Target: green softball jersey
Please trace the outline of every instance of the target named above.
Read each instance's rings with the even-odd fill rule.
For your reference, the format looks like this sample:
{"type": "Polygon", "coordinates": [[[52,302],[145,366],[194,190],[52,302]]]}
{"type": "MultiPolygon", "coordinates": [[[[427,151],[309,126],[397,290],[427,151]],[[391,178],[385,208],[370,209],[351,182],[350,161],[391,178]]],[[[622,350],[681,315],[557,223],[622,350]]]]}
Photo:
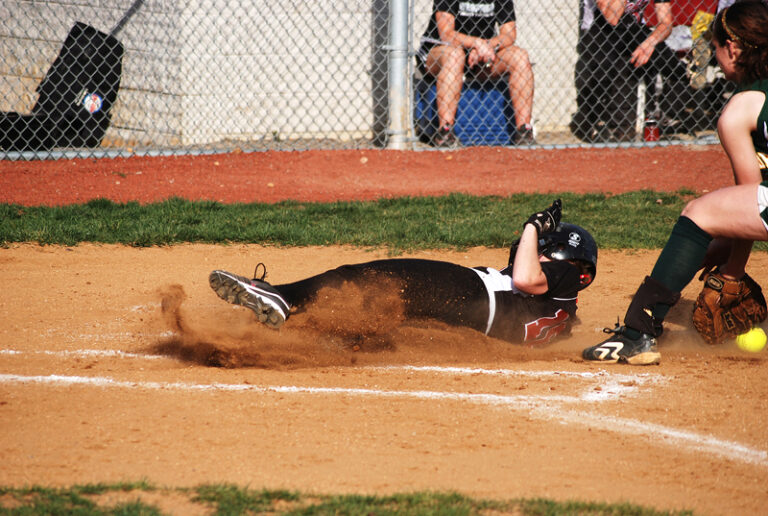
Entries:
{"type": "Polygon", "coordinates": [[[766,99],[758,116],[756,130],[751,134],[754,147],[761,171],[763,181],[768,181],[768,79],[762,79],[740,88],[740,91],[759,91],[764,93],[766,99]]]}

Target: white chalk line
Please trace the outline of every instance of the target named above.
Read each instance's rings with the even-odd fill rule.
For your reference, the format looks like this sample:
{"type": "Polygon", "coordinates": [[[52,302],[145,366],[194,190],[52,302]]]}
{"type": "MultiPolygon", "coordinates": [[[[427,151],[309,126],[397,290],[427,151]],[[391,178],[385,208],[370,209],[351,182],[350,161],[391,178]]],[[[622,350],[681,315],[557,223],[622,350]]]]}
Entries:
{"type": "Polygon", "coordinates": [[[56,337],[65,342],[73,343],[78,341],[99,342],[132,341],[138,338],[168,338],[177,334],[173,331],[157,332],[143,332],[139,331],[133,332],[106,332],[71,334],[54,329],[50,329],[42,334],[45,338],[51,338],[56,337]]]}
{"type": "MultiPolygon", "coordinates": [[[[442,374],[467,375],[544,377],[548,376],[585,379],[603,379],[599,389],[587,391],[582,397],[580,401],[600,401],[636,391],[639,386],[649,382],[659,383],[664,378],[658,375],[640,374],[632,375],[610,374],[605,371],[593,372],[541,371],[528,371],[520,370],[471,368],[428,366],[385,366],[381,367],[367,367],[363,369],[387,372],[398,371],[431,372],[442,374]]],[[[155,360],[160,359],[171,358],[164,355],[157,355],[130,353],[117,350],[67,350],[57,351],[43,350],[23,351],[6,349],[0,351],[0,355],[9,355],[16,356],[26,354],[40,354],[48,356],[69,357],[102,357],[155,360]]]]}
{"type": "Polygon", "coordinates": [[[433,391],[390,391],[373,389],[351,388],[283,386],[264,386],[216,383],[210,384],[199,384],[176,382],[121,381],[106,377],[88,377],[55,375],[45,376],[27,376],[7,374],[0,374],[0,383],[37,383],[59,385],[86,385],[108,387],[156,390],[175,390],[199,392],[219,391],[236,392],[303,394],[331,394],[391,398],[441,400],[466,402],[524,410],[543,419],[556,420],[566,423],[594,427],[604,431],[642,436],[658,444],[686,446],[690,450],[701,452],[735,461],[768,467],[768,452],[750,447],[736,442],[718,439],[713,437],[630,419],[605,416],[582,411],[563,409],[562,405],[593,400],[587,397],[560,396],[479,394],[433,391]]]}
{"type": "MultiPolygon", "coordinates": [[[[598,389],[591,389],[582,394],[580,401],[597,402],[634,392],[642,385],[648,382],[658,383],[664,380],[663,376],[646,374],[625,375],[609,373],[605,371],[591,372],[543,371],[534,371],[499,369],[493,369],[429,366],[387,366],[377,367],[373,366],[362,369],[386,372],[406,371],[421,372],[433,372],[439,374],[499,376],[513,377],[559,377],[585,379],[598,379],[602,381],[598,389]]],[[[74,350],[52,351],[43,350],[23,351],[7,350],[0,350],[0,355],[42,354],[49,356],[68,357],[72,356],[83,357],[108,357],[155,360],[169,357],[162,355],[155,355],[131,353],[115,350],[74,350]]],[[[561,401],[569,401],[572,397],[561,397],[561,401]]]]}
{"type": "Polygon", "coordinates": [[[626,375],[609,373],[603,370],[596,372],[540,371],[533,371],[498,369],[491,370],[478,368],[445,367],[433,366],[388,366],[384,367],[373,367],[368,369],[387,371],[392,370],[401,370],[421,372],[434,372],[442,374],[506,376],[505,377],[521,376],[538,378],[545,377],[553,377],[602,380],[598,389],[589,389],[584,391],[579,398],[579,402],[598,402],[633,393],[646,383],[660,383],[666,381],[665,377],[658,375],[644,374],[626,375]]]}
{"type": "MultiPolygon", "coordinates": [[[[443,374],[506,376],[548,377],[549,376],[591,379],[602,378],[610,378],[620,382],[635,382],[641,384],[651,381],[657,382],[663,380],[663,376],[646,373],[627,375],[612,373],[602,370],[595,372],[545,371],[532,371],[509,369],[493,369],[441,366],[372,366],[361,368],[366,370],[387,371],[396,371],[433,372],[443,374]]],[[[0,355],[45,354],[43,355],[64,357],[73,356],[116,357],[141,359],[174,358],[166,355],[145,354],[126,352],[119,350],[84,349],[76,350],[28,350],[0,349],[0,355]]]]}
{"type": "Polygon", "coordinates": [[[597,415],[582,411],[575,411],[563,410],[553,418],[570,423],[597,428],[601,430],[643,436],[650,439],[656,443],[669,445],[682,444],[692,450],[740,462],[753,464],[759,466],[768,467],[768,452],[750,447],[734,441],[723,440],[689,431],[676,429],[657,424],[649,423],[625,418],[597,415]]]}
{"type": "Polygon", "coordinates": [[[5,349],[0,351],[0,355],[8,355],[15,356],[29,354],[62,357],[69,357],[73,356],[80,357],[109,357],[153,360],[165,358],[172,358],[164,355],[142,354],[125,352],[118,350],[63,350],[59,351],[41,350],[24,351],[5,349]]]}
{"type": "Polygon", "coordinates": [[[546,371],[534,371],[499,369],[469,368],[464,367],[438,366],[385,366],[381,367],[373,367],[368,369],[388,370],[393,369],[409,370],[419,372],[430,372],[472,375],[477,374],[488,375],[511,376],[556,376],[586,378],[610,377],[620,379],[627,381],[633,381],[645,378],[662,378],[658,375],[644,374],[625,375],[610,373],[604,370],[593,372],[546,371]]]}

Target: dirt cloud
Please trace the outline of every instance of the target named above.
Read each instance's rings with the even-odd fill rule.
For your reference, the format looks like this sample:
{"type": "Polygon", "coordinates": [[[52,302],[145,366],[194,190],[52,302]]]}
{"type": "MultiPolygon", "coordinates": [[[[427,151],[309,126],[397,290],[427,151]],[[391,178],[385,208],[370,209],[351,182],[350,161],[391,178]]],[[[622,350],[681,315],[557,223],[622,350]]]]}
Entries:
{"type": "Polygon", "coordinates": [[[292,314],[288,321],[277,331],[260,324],[249,310],[223,303],[210,314],[194,313],[185,309],[184,302],[187,297],[181,285],[169,285],[159,289],[162,323],[174,335],[157,343],[152,351],[177,357],[183,360],[211,366],[230,368],[253,367],[274,369],[374,364],[428,363],[435,358],[460,362],[486,361],[512,355],[519,359],[541,351],[496,340],[470,329],[453,327],[434,320],[405,320],[403,303],[396,286],[385,282],[377,282],[363,287],[347,283],[338,289],[330,288],[321,289],[316,300],[302,311],[292,314]]]}

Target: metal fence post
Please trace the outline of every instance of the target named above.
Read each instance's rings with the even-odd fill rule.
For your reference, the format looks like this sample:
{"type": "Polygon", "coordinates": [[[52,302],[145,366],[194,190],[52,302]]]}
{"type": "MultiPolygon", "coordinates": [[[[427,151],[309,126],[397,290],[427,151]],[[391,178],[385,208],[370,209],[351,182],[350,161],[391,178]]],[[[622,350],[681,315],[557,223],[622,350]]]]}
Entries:
{"type": "Polygon", "coordinates": [[[391,0],[390,7],[390,39],[388,47],[389,87],[389,131],[388,148],[398,150],[406,150],[407,140],[407,110],[408,106],[407,83],[408,55],[408,0],[391,0]]]}

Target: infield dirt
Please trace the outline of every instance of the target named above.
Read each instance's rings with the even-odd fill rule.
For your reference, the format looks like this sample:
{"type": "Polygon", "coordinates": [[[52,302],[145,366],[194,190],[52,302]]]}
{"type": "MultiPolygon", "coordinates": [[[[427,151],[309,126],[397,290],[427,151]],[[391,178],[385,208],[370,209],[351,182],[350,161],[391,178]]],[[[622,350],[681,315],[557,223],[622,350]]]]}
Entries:
{"type": "MultiPolygon", "coordinates": [[[[387,493],[420,490],[455,490],[472,496],[496,498],[545,497],[591,501],[627,501],[661,509],[693,509],[702,514],[761,514],[768,505],[768,371],[767,354],[741,353],[732,342],[709,348],[690,328],[690,310],[700,284],[693,281],[669,316],[668,330],[661,342],[662,365],[650,367],[595,366],[579,360],[580,349],[603,338],[602,328],[613,325],[659,253],[601,251],[597,281],[580,296],[579,322],[571,337],[539,349],[512,345],[473,332],[434,323],[403,323],[395,316],[366,321],[333,301],[291,318],[279,332],[263,328],[247,310],[223,303],[206,283],[209,270],[220,268],[248,276],[258,260],[267,264],[270,282],[292,281],[339,265],[385,257],[386,251],[349,248],[280,248],[251,245],[188,245],[143,249],[87,244],[69,248],[23,244],[0,249],[0,315],[3,346],[0,355],[1,485],[52,485],[146,479],[167,487],[226,482],[254,488],[288,488],[320,493],[387,493]]],[[[450,261],[465,265],[504,265],[506,250],[478,248],[460,252],[423,252],[405,255],[450,261]]],[[[748,268],[759,283],[768,284],[768,254],[755,253],[748,268]]],[[[354,306],[358,293],[346,292],[354,306]]]]}

